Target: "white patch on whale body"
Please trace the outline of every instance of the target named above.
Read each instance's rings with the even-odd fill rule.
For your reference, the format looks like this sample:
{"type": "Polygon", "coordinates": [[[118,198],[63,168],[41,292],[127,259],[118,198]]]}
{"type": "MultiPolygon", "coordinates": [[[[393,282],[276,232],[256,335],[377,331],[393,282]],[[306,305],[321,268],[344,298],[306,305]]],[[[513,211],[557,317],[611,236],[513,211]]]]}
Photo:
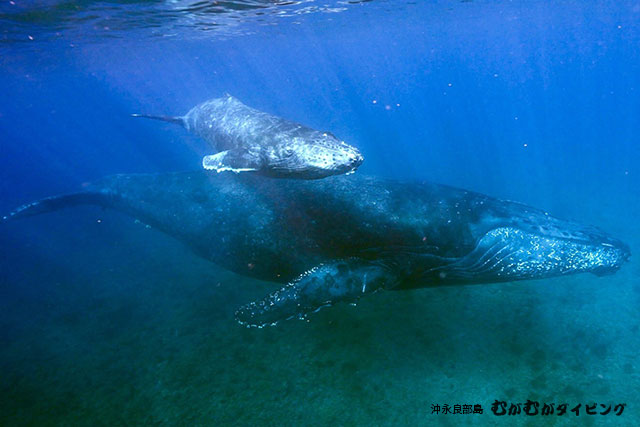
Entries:
{"type": "Polygon", "coordinates": [[[236,173],[255,171],[257,171],[257,169],[251,168],[234,168],[226,166],[221,166],[217,167],[215,166],[203,165],[204,169],[209,170],[214,170],[218,173],[229,171],[236,173]]]}

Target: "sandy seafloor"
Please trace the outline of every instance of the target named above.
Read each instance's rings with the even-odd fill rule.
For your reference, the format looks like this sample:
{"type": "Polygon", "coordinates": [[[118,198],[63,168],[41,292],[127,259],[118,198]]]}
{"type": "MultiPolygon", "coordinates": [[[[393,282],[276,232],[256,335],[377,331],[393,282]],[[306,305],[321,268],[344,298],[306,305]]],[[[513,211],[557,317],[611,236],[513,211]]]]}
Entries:
{"type": "MultiPolygon", "coordinates": [[[[362,300],[357,306],[341,305],[320,311],[308,321],[290,321],[267,329],[246,329],[233,320],[234,308],[276,289],[276,285],[243,278],[200,259],[175,240],[115,212],[83,207],[2,225],[7,244],[2,247],[0,289],[0,425],[115,425],[154,424],[177,425],[484,425],[576,425],[636,425],[640,410],[640,372],[638,331],[640,323],[640,267],[636,255],[614,276],[579,275],[539,281],[381,293],[362,300]],[[496,417],[492,415],[431,415],[431,404],[482,404],[486,413],[495,399],[523,402],[527,399],[559,403],[628,403],[622,417],[567,413],[562,417],[496,417]]],[[[580,217],[628,241],[634,255],[640,251],[640,237],[635,221],[640,215],[640,201],[617,199],[616,204],[588,206],[584,199],[574,209],[586,209],[580,217]]]]}

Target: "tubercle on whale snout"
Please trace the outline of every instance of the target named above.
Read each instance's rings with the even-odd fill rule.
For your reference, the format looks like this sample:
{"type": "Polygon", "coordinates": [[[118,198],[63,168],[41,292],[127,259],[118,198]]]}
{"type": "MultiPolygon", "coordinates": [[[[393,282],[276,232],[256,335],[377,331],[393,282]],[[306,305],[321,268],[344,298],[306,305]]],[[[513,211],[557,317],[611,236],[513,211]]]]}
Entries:
{"type": "Polygon", "coordinates": [[[269,169],[271,174],[293,177],[298,177],[304,179],[319,179],[331,176],[354,173],[364,162],[364,158],[357,148],[349,146],[349,149],[339,147],[335,149],[329,148],[323,150],[316,147],[308,147],[303,145],[291,150],[293,154],[284,158],[276,156],[271,156],[265,161],[266,169],[269,169]]]}

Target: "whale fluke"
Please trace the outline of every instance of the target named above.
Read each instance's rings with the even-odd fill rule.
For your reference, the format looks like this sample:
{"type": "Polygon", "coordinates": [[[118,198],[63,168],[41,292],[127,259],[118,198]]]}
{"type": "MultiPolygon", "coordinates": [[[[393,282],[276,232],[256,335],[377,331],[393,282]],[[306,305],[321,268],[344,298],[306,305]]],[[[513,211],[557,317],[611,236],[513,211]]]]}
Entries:
{"type": "Polygon", "coordinates": [[[98,192],[80,192],[50,197],[38,200],[28,204],[22,205],[7,215],[0,217],[0,223],[7,222],[14,219],[24,218],[79,205],[90,204],[103,206],[107,204],[108,198],[107,193],[98,192]]]}
{"type": "Polygon", "coordinates": [[[183,117],[179,116],[160,116],[143,114],[139,114],[135,113],[136,114],[131,114],[132,117],[138,117],[151,119],[156,120],[163,121],[180,125],[184,127],[185,125],[185,121],[183,117]]]}

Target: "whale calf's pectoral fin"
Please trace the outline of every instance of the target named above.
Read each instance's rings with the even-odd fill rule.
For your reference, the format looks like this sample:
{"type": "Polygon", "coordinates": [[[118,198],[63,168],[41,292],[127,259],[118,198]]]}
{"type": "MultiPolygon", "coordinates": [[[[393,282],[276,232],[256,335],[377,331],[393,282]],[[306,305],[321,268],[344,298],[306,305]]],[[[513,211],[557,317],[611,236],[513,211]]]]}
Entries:
{"type": "Polygon", "coordinates": [[[240,150],[227,150],[211,155],[204,156],[202,162],[203,168],[207,170],[213,170],[217,172],[221,172],[230,171],[238,173],[243,172],[256,171],[260,169],[259,161],[255,156],[248,152],[240,150]]]}
{"type": "Polygon", "coordinates": [[[236,318],[238,322],[249,327],[263,327],[269,325],[273,325],[282,320],[297,318],[303,319],[310,313],[338,302],[354,302],[363,296],[395,285],[394,277],[386,268],[357,260],[346,260],[318,266],[303,274],[297,279],[281,289],[269,295],[261,301],[253,302],[242,307],[236,312],[236,318]]]}

